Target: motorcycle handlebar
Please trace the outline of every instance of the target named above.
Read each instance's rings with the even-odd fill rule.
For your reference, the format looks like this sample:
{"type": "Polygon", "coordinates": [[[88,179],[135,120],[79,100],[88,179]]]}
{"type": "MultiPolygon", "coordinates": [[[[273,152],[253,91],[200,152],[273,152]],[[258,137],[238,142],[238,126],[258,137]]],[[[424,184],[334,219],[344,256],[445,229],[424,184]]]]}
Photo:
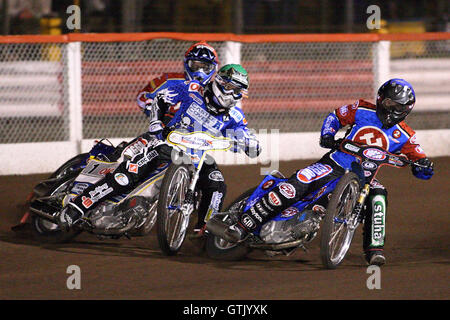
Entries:
{"type": "MultiPolygon", "coordinates": [[[[404,157],[400,157],[400,160],[407,164],[412,166],[419,167],[427,169],[434,167],[432,162],[430,165],[424,165],[414,161],[409,160],[404,157]]],[[[332,150],[340,150],[341,148],[341,146],[342,142],[346,139],[341,138],[336,140],[335,141],[333,145],[332,150]]]]}

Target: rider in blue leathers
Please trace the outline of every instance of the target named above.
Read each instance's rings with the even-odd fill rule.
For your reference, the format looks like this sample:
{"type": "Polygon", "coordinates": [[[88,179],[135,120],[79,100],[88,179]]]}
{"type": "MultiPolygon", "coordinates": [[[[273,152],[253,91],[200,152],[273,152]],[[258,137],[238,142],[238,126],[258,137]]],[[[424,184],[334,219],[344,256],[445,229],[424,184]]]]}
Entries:
{"type": "MultiPolygon", "coordinates": [[[[69,227],[84,217],[86,212],[92,209],[100,202],[115,195],[129,192],[141,182],[145,180],[151,172],[161,165],[171,161],[172,147],[162,142],[169,131],[176,129],[182,129],[190,131],[205,131],[217,136],[227,136],[233,138],[237,141],[235,152],[241,149],[250,157],[257,157],[260,152],[259,144],[255,136],[249,131],[244,114],[236,105],[247,93],[249,83],[247,71],[240,65],[231,64],[221,68],[213,81],[207,84],[204,89],[200,82],[194,80],[186,83],[180,82],[166,88],[163,94],[157,95],[152,102],[154,110],[163,113],[172,108],[175,116],[165,125],[160,121],[159,129],[152,132],[158,138],[148,144],[141,152],[130,159],[123,161],[113,173],[109,173],[97,183],[88,187],[68,204],[59,215],[59,225],[63,228],[69,227]]],[[[223,184],[223,175],[216,169],[214,161],[213,165],[205,166],[200,173],[199,188],[206,179],[223,184]]],[[[211,199],[217,206],[214,210],[218,211],[224,199],[223,195],[218,199],[211,199]]],[[[204,216],[199,216],[199,224],[204,222],[204,216]]]]}
{"type": "Polygon", "coordinates": [[[218,56],[214,48],[205,42],[199,42],[192,45],[185,53],[183,61],[184,73],[165,73],[156,78],[152,79],[138,94],[136,99],[138,106],[149,119],[149,127],[147,131],[121,147],[119,146],[121,153],[131,157],[140,152],[143,147],[148,143],[161,128],[169,122],[174,115],[175,110],[171,108],[161,111],[156,104],[152,101],[159,96],[164,95],[168,88],[187,81],[196,80],[204,87],[208,84],[217,72],[219,63],[218,56]]]}
{"type": "MultiPolygon", "coordinates": [[[[180,85],[184,85],[186,81],[196,80],[204,88],[214,77],[217,72],[219,63],[218,56],[214,48],[206,42],[199,42],[192,45],[186,52],[183,59],[184,73],[165,73],[158,77],[151,80],[137,95],[137,103],[149,120],[149,126],[148,131],[137,137],[127,145],[122,154],[132,157],[140,152],[150,141],[154,139],[156,134],[164,128],[172,119],[177,111],[177,106],[159,107],[158,103],[154,103],[159,99],[167,99],[171,98],[167,94],[169,88],[180,85]]],[[[188,237],[197,237],[203,234],[202,228],[204,224],[203,217],[207,214],[208,210],[216,210],[220,209],[223,202],[217,200],[225,198],[226,188],[225,182],[221,172],[215,163],[205,163],[203,172],[208,174],[202,174],[199,183],[203,195],[199,207],[199,219],[194,229],[194,234],[188,237]]]]}
{"type": "MultiPolygon", "coordinates": [[[[205,42],[199,42],[194,44],[186,51],[183,62],[184,69],[184,73],[165,73],[157,78],[151,80],[137,95],[137,104],[147,116],[150,120],[151,124],[154,124],[153,121],[159,120],[165,123],[174,113],[163,114],[159,114],[153,107],[152,101],[169,87],[173,86],[180,82],[196,80],[204,87],[213,79],[218,69],[219,62],[217,53],[214,48],[205,42]]],[[[154,129],[159,130],[155,126],[154,129]]]]}
{"type": "MultiPolygon", "coordinates": [[[[409,159],[427,167],[412,167],[412,173],[418,178],[427,180],[433,176],[433,165],[416,141],[415,132],[403,121],[411,111],[415,102],[415,94],[411,84],[402,79],[391,79],[379,87],[376,105],[363,100],[358,100],[353,104],[342,106],[326,117],[321,130],[320,145],[325,148],[335,148],[335,133],[344,126],[350,126],[345,138],[367,145],[377,145],[392,153],[402,153],[409,159]]],[[[339,177],[352,168],[352,163],[357,161],[356,157],[337,150],[332,150],[326,154],[318,161],[303,169],[299,170],[282,185],[284,189],[276,188],[256,203],[240,216],[239,222],[226,229],[223,234],[225,239],[230,242],[237,242],[245,239],[248,233],[257,229],[284,209],[299,201],[309,194],[325,185],[326,183],[339,177]]],[[[383,250],[385,239],[385,221],[387,202],[387,191],[378,181],[374,181],[371,186],[367,207],[365,214],[363,248],[367,262],[374,265],[381,265],[385,263],[383,250]]],[[[319,227],[320,217],[312,213],[307,222],[313,233],[319,227]]]]}

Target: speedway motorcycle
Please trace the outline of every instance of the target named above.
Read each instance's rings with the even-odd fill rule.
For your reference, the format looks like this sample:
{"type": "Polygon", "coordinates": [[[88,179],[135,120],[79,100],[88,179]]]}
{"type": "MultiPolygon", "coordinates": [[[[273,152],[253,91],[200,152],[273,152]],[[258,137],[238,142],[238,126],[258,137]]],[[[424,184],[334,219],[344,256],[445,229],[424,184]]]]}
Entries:
{"type": "Polygon", "coordinates": [[[167,143],[173,147],[171,163],[162,163],[146,180],[129,193],[113,197],[101,203],[94,209],[86,212],[86,218],[68,231],[61,231],[55,220],[56,215],[67,203],[72,198],[79,194],[90,185],[94,184],[110,172],[114,172],[127,152],[127,148],[108,146],[102,142],[96,144],[90,152],[70,160],[49,178],[35,187],[35,195],[29,209],[32,216],[32,226],[41,238],[51,242],[67,242],[85,230],[101,238],[116,238],[148,234],[157,221],[158,240],[162,251],[168,255],[174,255],[179,251],[184,240],[191,215],[198,207],[202,195],[197,189],[199,174],[208,153],[215,150],[227,150],[236,144],[230,139],[222,137],[214,137],[204,132],[191,132],[171,131],[164,142],[157,140],[151,142],[145,141],[140,147],[153,143],[167,143]],[[118,154],[122,154],[117,161],[112,161],[118,154]],[[88,155],[88,159],[80,160],[88,155]]]}
{"type": "Polygon", "coordinates": [[[55,216],[66,204],[72,198],[81,193],[84,189],[100,180],[109,172],[113,172],[124,158],[137,152],[150,142],[140,138],[129,143],[123,142],[115,147],[107,140],[96,141],[94,146],[89,152],[80,154],[69,160],[61,166],[45,180],[36,185],[29,197],[29,209],[22,219],[20,225],[12,228],[18,231],[27,220],[31,220],[31,229],[38,240],[45,242],[68,242],[84,230],[95,234],[100,238],[119,238],[123,236],[140,236],[148,234],[156,221],[156,202],[163,174],[168,165],[162,166],[150,174],[147,179],[130,193],[117,196],[103,203],[95,210],[89,212],[89,224],[81,225],[66,231],[60,230],[55,220],[55,216]]]}
{"type": "Polygon", "coordinates": [[[317,233],[318,229],[310,233],[304,233],[303,223],[306,215],[322,197],[327,197],[328,203],[322,223],[322,229],[320,243],[320,252],[322,263],[327,269],[334,269],[343,261],[350,247],[355,232],[359,224],[364,222],[363,209],[369,193],[371,184],[382,166],[390,166],[401,168],[409,165],[426,167],[408,160],[404,157],[392,154],[377,146],[362,145],[350,140],[337,140],[335,148],[357,157],[360,161],[352,163],[352,169],[348,171],[342,176],[331,181],[280,213],[242,241],[238,243],[229,243],[220,237],[222,230],[237,222],[241,213],[246,211],[255,203],[274,188],[287,180],[281,173],[277,172],[270,174],[255,188],[249,190],[237,198],[224,212],[214,215],[207,223],[208,236],[206,243],[206,251],[211,258],[223,260],[237,260],[242,259],[253,249],[263,250],[272,255],[277,254],[283,254],[288,255],[298,248],[306,249],[306,245],[313,240],[317,233]]]}
{"type": "Polygon", "coordinates": [[[197,189],[197,183],[199,175],[204,163],[208,160],[208,153],[212,151],[226,151],[234,146],[238,146],[234,140],[224,137],[215,137],[205,132],[198,131],[190,132],[172,131],[167,137],[167,143],[173,147],[172,157],[172,161],[166,171],[162,182],[158,200],[157,215],[157,236],[160,248],[163,253],[170,256],[177,254],[181,248],[184,241],[189,224],[190,217],[200,202],[201,194],[197,189]]]}

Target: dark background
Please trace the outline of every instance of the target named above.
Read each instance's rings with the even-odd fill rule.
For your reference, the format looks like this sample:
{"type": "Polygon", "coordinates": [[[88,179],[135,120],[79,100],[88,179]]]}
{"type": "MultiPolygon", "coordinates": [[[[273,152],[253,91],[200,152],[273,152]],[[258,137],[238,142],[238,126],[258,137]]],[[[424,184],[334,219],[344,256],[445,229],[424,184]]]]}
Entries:
{"type": "MultiPolygon", "coordinates": [[[[366,21],[370,14],[366,13],[367,7],[371,5],[378,5],[381,10],[381,17],[388,25],[407,22],[418,23],[426,31],[449,31],[449,0],[395,0],[385,1],[363,0],[311,0],[305,1],[285,0],[115,0],[51,0],[51,16],[61,18],[59,31],[55,29],[51,34],[69,32],[64,23],[69,15],[65,12],[68,6],[75,4],[80,6],[82,15],[80,32],[158,32],[162,31],[175,32],[231,32],[239,34],[278,33],[352,33],[368,32],[366,21]]],[[[14,0],[0,0],[2,5],[1,16],[2,34],[32,34],[49,33],[49,30],[41,27],[41,19],[49,15],[24,8],[20,13],[5,16],[5,8],[14,6],[14,0]]],[[[27,0],[31,3],[39,3],[39,0],[27,0]]],[[[401,31],[408,32],[408,26],[401,31]]]]}

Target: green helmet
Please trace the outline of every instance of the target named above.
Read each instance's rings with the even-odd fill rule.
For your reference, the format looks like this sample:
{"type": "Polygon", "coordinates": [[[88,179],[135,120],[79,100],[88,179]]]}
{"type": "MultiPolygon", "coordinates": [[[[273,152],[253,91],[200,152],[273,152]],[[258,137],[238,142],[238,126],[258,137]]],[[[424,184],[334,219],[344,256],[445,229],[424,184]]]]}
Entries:
{"type": "Polygon", "coordinates": [[[243,98],[248,96],[249,79],[247,71],[239,64],[227,64],[221,68],[216,75],[214,81],[209,84],[206,89],[205,96],[207,99],[207,104],[210,109],[216,113],[224,112],[227,111],[243,98]]]}

